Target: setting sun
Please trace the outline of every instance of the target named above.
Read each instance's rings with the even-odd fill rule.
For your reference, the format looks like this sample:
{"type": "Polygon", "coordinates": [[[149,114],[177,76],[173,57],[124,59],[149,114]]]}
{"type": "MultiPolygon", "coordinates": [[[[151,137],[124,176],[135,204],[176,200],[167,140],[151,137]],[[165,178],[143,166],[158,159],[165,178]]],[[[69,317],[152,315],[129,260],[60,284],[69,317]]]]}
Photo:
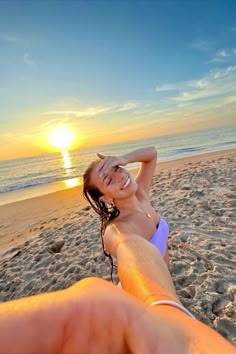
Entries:
{"type": "Polygon", "coordinates": [[[72,144],[74,140],[74,136],[71,131],[70,131],[66,129],[62,128],[60,129],[56,129],[52,131],[49,137],[49,140],[50,144],[57,148],[62,150],[65,149],[69,148],[72,144]]]}

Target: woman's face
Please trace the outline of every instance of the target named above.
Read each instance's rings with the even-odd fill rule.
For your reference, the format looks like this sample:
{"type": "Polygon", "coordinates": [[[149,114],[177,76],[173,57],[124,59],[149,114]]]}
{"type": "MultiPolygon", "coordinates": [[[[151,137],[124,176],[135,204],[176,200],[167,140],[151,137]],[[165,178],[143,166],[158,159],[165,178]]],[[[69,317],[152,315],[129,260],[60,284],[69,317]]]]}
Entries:
{"type": "Polygon", "coordinates": [[[103,196],[114,199],[122,199],[131,195],[136,192],[137,188],[137,184],[134,179],[128,171],[122,167],[116,166],[111,168],[109,172],[101,176],[100,176],[98,170],[97,172],[95,167],[91,174],[91,180],[90,178],[91,183],[99,189],[103,195],[103,196]]]}

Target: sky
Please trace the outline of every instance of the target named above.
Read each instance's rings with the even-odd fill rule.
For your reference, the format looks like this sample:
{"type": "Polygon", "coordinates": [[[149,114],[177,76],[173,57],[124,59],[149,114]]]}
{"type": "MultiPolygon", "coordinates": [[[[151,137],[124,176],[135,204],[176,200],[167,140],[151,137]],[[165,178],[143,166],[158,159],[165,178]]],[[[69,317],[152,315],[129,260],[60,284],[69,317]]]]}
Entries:
{"type": "Polygon", "coordinates": [[[22,1],[0,0],[0,160],[36,155],[53,151],[48,142],[48,136],[51,131],[59,127],[70,129],[75,136],[74,148],[90,146],[208,128],[236,124],[236,2],[231,0],[181,1],[101,1],[49,1],[22,1]]]}

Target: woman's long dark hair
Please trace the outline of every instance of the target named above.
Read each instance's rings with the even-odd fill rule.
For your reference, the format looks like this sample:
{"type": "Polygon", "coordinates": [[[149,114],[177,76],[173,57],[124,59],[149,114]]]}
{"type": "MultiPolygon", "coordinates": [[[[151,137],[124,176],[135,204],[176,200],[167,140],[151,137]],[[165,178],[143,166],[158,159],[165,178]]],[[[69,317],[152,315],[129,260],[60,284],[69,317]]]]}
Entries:
{"type": "Polygon", "coordinates": [[[83,178],[83,196],[89,203],[95,212],[99,215],[101,222],[100,235],[104,254],[108,257],[111,265],[111,279],[113,283],[113,270],[114,264],[112,256],[105,250],[103,237],[106,228],[110,221],[117,217],[120,213],[119,209],[115,205],[111,205],[107,204],[99,199],[103,195],[98,188],[91,184],[91,173],[94,169],[99,160],[91,163],[84,173],[83,178]]]}

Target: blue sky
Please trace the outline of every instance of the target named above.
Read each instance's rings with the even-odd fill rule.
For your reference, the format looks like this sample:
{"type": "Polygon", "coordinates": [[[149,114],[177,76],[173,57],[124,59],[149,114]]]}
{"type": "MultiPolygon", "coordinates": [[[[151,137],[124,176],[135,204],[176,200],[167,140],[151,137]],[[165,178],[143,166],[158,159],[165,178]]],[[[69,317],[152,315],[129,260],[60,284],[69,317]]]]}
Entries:
{"type": "Polygon", "coordinates": [[[106,1],[38,1],[0,1],[0,148],[0,159],[25,156],[47,152],[47,138],[49,130],[57,126],[63,126],[73,130],[76,134],[78,145],[104,144],[119,141],[231,124],[235,124],[236,98],[236,1],[106,1]]]}

